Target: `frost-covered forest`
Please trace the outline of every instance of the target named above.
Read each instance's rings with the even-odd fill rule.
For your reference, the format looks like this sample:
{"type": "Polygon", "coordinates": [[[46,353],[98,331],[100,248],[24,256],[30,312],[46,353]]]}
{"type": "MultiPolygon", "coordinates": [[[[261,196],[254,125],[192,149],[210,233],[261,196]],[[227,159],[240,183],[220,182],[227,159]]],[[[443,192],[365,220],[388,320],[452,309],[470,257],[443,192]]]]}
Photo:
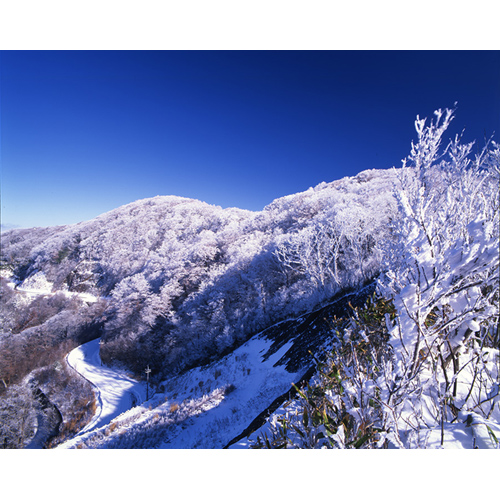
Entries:
{"type": "Polygon", "coordinates": [[[81,343],[100,337],[100,355],[103,362],[142,377],[146,366],[151,367],[151,382],[159,387],[192,369],[218,361],[273,324],[319,309],[341,294],[375,282],[376,295],[366,307],[344,311],[349,323],[332,324],[330,337],[316,357],[317,371],[309,385],[299,388],[292,405],[296,412],[269,419],[268,433],[253,441],[254,446],[307,447],[421,447],[444,444],[457,423],[477,429],[477,440],[500,440],[498,266],[500,149],[492,140],[483,148],[473,144],[462,144],[459,137],[442,140],[454,113],[439,110],[431,121],[416,118],[417,138],[401,168],[363,171],[355,177],[319,185],[304,192],[277,199],[260,212],[213,206],[197,200],[167,196],[137,201],[84,223],[68,226],[10,231],[2,234],[2,254],[0,361],[1,438],[6,447],[23,447],[35,433],[34,387],[41,388],[61,411],[69,437],[90,420],[93,406],[92,391],[64,366],[64,355],[81,343]],[[48,386],[50,369],[67,385],[80,383],[81,402],[60,404],[62,391],[48,386]],[[25,415],[19,428],[21,407],[25,415]]]}
{"type": "MultiPolygon", "coordinates": [[[[330,298],[341,289],[355,286],[379,273],[382,256],[380,243],[388,232],[388,222],[396,207],[390,190],[395,174],[391,171],[366,171],[356,177],[318,186],[303,193],[278,199],[259,213],[211,206],[199,201],[169,196],[139,201],[113,211],[94,220],[68,227],[37,230],[12,231],[3,235],[3,265],[12,269],[16,278],[26,286],[47,286],[52,289],[91,293],[106,300],[102,353],[105,362],[120,362],[139,373],[149,363],[157,374],[163,376],[217,356],[245,340],[252,334],[283,318],[303,312],[330,298]]],[[[16,333],[25,325],[15,325],[11,333],[16,333]]]]}
{"type": "Polygon", "coordinates": [[[450,110],[439,110],[431,124],[417,118],[418,143],[412,144],[411,153],[397,173],[398,180],[394,193],[398,208],[398,217],[393,221],[391,236],[386,245],[384,272],[377,281],[378,290],[374,302],[354,312],[348,327],[333,330],[327,359],[318,360],[316,380],[301,390],[292,408],[270,420],[269,435],[257,436],[256,447],[388,447],[407,448],[446,447],[498,448],[500,435],[499,354],[499,212],[500,148],[494,142],[471,157],[473,144],[461,144],[458,136],[442,149],[442,137],[453,117],[450,110]]]}

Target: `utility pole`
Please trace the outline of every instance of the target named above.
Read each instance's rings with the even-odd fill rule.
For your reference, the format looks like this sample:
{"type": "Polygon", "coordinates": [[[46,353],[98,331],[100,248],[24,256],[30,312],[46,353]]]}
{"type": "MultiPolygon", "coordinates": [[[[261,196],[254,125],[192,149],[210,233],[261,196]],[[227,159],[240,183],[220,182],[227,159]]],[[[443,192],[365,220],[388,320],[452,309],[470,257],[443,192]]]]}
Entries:
{"type": "Polygon", "coordinates": [[[146,400],[150,399],[149,398],[149,391],[148,393],[149,385],[149,375],[151,372],[151,370],[148,364],[147,367],[145,370],[145,372],[147,377],[146,392],[147,390],[146,400]]]}

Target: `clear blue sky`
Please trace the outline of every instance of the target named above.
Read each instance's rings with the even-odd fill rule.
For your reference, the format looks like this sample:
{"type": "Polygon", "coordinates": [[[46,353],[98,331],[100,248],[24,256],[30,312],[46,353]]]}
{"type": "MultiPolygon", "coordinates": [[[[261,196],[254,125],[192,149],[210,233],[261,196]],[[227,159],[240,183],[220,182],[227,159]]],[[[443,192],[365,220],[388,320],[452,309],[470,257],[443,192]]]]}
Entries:
{"type": "Polygon", "coordinates": [[[498,142],[500,133],[500,51],[416,51],[261,51],[251,52],[229,51],[110,51],[2,51],[1,56],[1,221],[4,227],[28,227],[76,223],[138,199],[169,194],[196,198],[212,204],[259,210],[274,199],[371,168],[399,166],[415,138],[414,121],[417,114],[431,117],[433,109],[458,106],[451,133],[465,132],[465,140],[476,140],[482,145],[493,132],[498,142]]]}

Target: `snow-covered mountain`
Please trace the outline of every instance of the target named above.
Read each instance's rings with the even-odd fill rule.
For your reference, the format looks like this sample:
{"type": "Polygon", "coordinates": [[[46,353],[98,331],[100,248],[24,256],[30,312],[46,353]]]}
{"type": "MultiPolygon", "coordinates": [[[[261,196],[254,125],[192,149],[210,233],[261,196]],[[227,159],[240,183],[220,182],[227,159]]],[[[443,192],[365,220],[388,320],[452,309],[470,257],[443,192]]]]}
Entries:
{"type": "MultiPolygon", "coordinates": [[[[51,362],[55,350],[65,352],[74,345],[100,337],[100,356],[105,364],[133,371],[136,377],[143,378],[146,366],[151,368],[151,381],[158,387],[166,379],[198,366],[215,362],[270,326],[318,308],[346,289],[353,289],[371,279],[380,269],[380,236],[388,233],[388,220],[396,211],[392,194],[395,172],[391,170],[371,170],[276,200],[260,212],[224,209],[195,200],[169,196],[137,201],[89,221],[71,226],[10,231],[2,234],[2,267],[16,288],[4,286],[4,317],[1,341],[9,356],[4,358],[3,372],[6,383],[18,382],[33,369],[51,362]]],[[[286,377],[286,391],[292,381],[297,382],[297,366],[286,377]]],[[[281,386],[261,401],[267,404],[280,394],[281,386]]],[[[300,370],[307,370],[310,365],[309,360],[300,370]]]]}
{"type": "Polygon", "coordinates": [[[1,434],[7,447],[22,447],[41,440],[41,398],[46,397],[60,412],[62,422],[43,432],[53,447],[158,447],[191,448],[266,446],[273,447],[424,447],[431,446],[496,447],[500,433],[498,308],[499,148],[494,142],[472,158],[472,145],[461,145],[457,138],[443,151],[440,146],[452,112],[436,112],[436,122],[416,121],[419,140],[401,169],[371,170],[273,201],[259,213],[213,206],[173,195],[137,201],[89,221],[69,226],[10,231],[2,234],[2,265],[0,391],[1,434]]]}
{"type": "Polygon", "coordinates": [[[12,231],[3,235],[2,254],[4,266],[10,266],[23,289],[39,281],[44,288],[90,294],[107,299],[101,355],[105,363],[120,362],[140,374],[149,363],[157,380],[168,374],[216,357],[242,343],[251,335],[284,318],[305,312],[343,289],[362,283],[379,271],[381,254],[377,244],[388,231],[388,220],[394,212],[395,203],[391,193],[394,171],[366,171],[353,178],[320,185],[308,191],[276,200],[261,212],[254,213],[237,209],[222,209],[199,201],[170,196],[142,200],[120,208],[87,222],[60,228],[12,231]]]}

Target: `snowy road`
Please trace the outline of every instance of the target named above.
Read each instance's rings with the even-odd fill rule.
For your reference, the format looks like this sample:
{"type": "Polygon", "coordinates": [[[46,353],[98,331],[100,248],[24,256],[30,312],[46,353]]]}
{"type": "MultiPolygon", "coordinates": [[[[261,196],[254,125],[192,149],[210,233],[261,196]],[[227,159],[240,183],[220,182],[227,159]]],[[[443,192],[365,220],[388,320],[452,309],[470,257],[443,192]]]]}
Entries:
{"type": "Polygon", "coordinates": [[[28,297],[32,299],[36,297],[43,296],[49,297],[58,294],[63,294],[66,298],[78,297],[85,302],[90,303],[97,302],[98,297],[92,295],[88,293],[73,292],[67,291],[61,291],[59,290],[54,292],[45,290],[34,289],[30,289],[19,287],[10,287],[17,292],[23,294],[28,297]]]}
{"type": "Polygon", "coordinates": [[[66,298],[78,297],[83,301],[89,303],[96,302],[104,297],[97,297],[89,293],[73,292],[66,290],[57,290],[53,291],[53,284],[47,281],[44,276],[41,275],[44,273],[37,273],[38,277],[36,280],[28,279],[28,284],[18,282],[12,279],[12,274],[4,273],[1,278],[6,280],[9,287],[16,292],[32,300],[33,299],[40,296],[49,297],[59,294],[63,294],[66,298]]]}
{"type": "Polygon", "coordinates": [[[144,382],[139,382],[127,376],[123,371],[103,366],[99,355],[99,338],[76,348],[67,355],[67,362],[72,368],[93,384],[96,390],[97,408],[93,418],[74,438],[64,443],[59,447],[64,448],[74,445],[78,438],[109,423],[116,417],[134,406],[142,403],[146,397],[146,386],[144,382]]]}

